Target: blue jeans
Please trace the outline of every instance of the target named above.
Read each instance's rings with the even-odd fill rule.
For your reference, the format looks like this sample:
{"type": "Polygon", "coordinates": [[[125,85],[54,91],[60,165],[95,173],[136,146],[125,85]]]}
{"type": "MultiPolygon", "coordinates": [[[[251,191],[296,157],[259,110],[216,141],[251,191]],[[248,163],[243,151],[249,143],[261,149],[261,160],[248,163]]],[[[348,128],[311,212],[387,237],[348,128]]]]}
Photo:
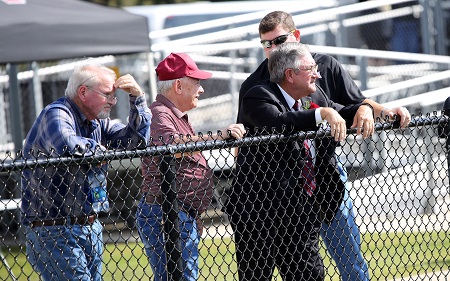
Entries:
{"type": "MultiPolygon", "coordinates": [[[[162,224],[163,213],[160,205],[156,204],[148,204],[141,201],[138,207],[136,216],[138,229],[140,237],[144,245],[146,254],[149,260],[154,276],[154,281],[167,281],[166,262],[166,257],[164,245],[164,231],[162,224]]],[[[195,219],[191,216],[180,210],[179,215],[181,248],[183,264],[183,275],[185,281],[193,281],[198,279],[198,247],[200,239],[195,219]]]]}
{"type": "Polygon", "coordinates": [[[402,52],[419,53],[420,51],[420,31],[418,23],[414,21],[396,21],[394,25],[393,35],[390,42],[391,46],[391,50],[396,51],[402,52]]]}
{"type": "Polygon", "coordinates": [[[347,174],[339,162],[338,166],[342,180],[345,184],[346,188],[343,201],[331,225],[324,223],[323,222],[320,234],[326,246],[328,251],[334,260],[341,275],[342,281],[367,281],[370,279],[367,264],[362,255],[360,247],[360,235],[358,227],[355,222],[353,207],[351,199],[348,194],[347,174]]]}
{"type": "MultiPolygon", "coordinates": [[[[419,35],[420,29],[418,23],[413,21],[396,21],[394,25],[393,35],[390,41],[390,46],[392,51],[406,52],[413,53],[419,53],[421,49],[420,43],[421,44],[419,35]]],[[[411,63],[410,61],[396,61],[396,64],[411,63]]]]}
{"type": "Polygon", "coordinates": [[[89,281],[102,281],[102,261],[101,256],[103,251],[102,230],[102,226],[97,219],[92,225],[47,226],[32,228],[26,227],[26,250],[28,260],[44,281],[76,280],[89,281]]]}

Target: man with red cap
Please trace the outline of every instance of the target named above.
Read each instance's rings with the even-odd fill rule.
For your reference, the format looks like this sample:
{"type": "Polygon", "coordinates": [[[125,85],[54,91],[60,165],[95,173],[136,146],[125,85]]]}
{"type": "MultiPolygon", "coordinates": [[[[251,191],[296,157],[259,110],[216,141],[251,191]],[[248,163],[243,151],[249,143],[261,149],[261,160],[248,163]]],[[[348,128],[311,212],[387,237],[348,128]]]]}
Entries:
{"type": "MultiPolygon", "coordinates": [[[[157,88],[159,93],[150,107],[152,113],[151,134],[153,141],[150,145],[163,145],[231,138],[242,138],[246,131],[242,124],[232,124],[216,135],[209,135],[197,136],[190,123],[186,112],[196,107],[200,95],[205,92],[200,82],[211,77],[212,73],[198,69],[197,65],[187,54],[179,53],[172,53],[157,65],[156,71],[158,78],[157,88]]],[[[185,281],[198,279],[198,246],[202,230],[200,216],[206,209],[210,203],[213,195],[213,183],[212,172],[208,166],[205,157],[199,152],[181,154],[175,162],[177,197],[180,208],[179,216],[181,251],[183,263],[183,276],[185,281]]],[[[146,253],[153,271],[155,281],[168,280],[166,269],[166,257],[164,249],[164,241],[162,225],[163,213],[161,207],[162,200],[161,187],[161,177],[158,169],[160,158],[156,157],[144,157],[142,166],[143,182],[141,190],[143,197],[139,204],[136,217],[140,237],[144,244],[146,253]]]]}

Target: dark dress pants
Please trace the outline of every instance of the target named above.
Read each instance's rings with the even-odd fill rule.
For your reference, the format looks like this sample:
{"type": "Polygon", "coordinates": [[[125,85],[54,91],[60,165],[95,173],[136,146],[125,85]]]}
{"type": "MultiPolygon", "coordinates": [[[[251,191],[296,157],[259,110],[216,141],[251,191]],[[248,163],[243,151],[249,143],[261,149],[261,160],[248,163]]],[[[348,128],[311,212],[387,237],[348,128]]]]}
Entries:
{"type": "Polygon", "coordinates": [[[271,202],[272,208],[264,211],[248,213],[244,212],[240,213],[235,210],[230,217],[231,225],[234,231],[236,247],[236,253],[239,275],[239,280],[271,281],[275,266],[284,280],[307,281],[324,281],[324,267],[322,259],[319,253],[319,231],[321,223],[318,218],[318,212],[313,201],[313,197],[309,197],[305,194],[302,198],[277,203],[271,202]]]}

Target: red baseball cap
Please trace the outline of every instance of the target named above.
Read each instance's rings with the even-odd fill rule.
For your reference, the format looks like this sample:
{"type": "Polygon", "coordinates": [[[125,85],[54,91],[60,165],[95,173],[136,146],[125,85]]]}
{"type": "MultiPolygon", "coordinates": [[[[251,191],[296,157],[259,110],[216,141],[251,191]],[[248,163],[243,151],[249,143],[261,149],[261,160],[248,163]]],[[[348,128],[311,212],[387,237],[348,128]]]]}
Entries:
{"type": "Polygon", "coordinates": [[[163,81],[177,79],[182,78],[187,76],[193,78],[202,80],[209,79],[212,75],[212,73],[205,71],[199,70],[196,64],[189,55],[182,53],[172,53],[160,62],[155,70],[157,74],[159,81],[163,81]]]}

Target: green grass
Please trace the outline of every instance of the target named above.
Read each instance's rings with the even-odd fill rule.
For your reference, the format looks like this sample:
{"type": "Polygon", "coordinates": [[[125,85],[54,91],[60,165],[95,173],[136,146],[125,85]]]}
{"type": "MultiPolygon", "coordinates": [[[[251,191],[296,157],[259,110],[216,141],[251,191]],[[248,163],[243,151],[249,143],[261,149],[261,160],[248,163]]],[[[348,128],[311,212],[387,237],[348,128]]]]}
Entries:
{"type": "MultiPolygon", "coordinates": [[[[450,258],[448,250],[450,246],[450,233],[443,231],[438,232],[412,233],[364,233],[362,247],[365,259],[369,262],[370,273],[373,280],[387,280],[402,276],[411,276],[426,272],[438,271],[449,268],[450,258]]],[[[150,268],[141,243],[119,243],[117,244],[108,244],[105,249],[104,258],[104,280],[149,280],[152,273],[150,268]]],[[[201,258],[200,263],[201,271],[199,280],[237,280],[237,267],[234,259],[235,245],[229,237],[221,239],[205,239],[200,246],[201,258]]],[[[18,280],[39,280],[38,275],[33,272],[24,255],[25,248],[16,247],[9,250],[3,247],[3,253],[8,263],[12,267],[14,274],[18,280]]],[[[339,280],[339,275],[335,268],[334,263],[327,254],[323,246],[321,251],[327,272],[326,280],[330,281],[339,280]]],[[[7,271],[4,265],[0,263],[0,280],[9,280],[7,271]]],[[[282,280],[276,272],[272,280],[282,280]]]]}

